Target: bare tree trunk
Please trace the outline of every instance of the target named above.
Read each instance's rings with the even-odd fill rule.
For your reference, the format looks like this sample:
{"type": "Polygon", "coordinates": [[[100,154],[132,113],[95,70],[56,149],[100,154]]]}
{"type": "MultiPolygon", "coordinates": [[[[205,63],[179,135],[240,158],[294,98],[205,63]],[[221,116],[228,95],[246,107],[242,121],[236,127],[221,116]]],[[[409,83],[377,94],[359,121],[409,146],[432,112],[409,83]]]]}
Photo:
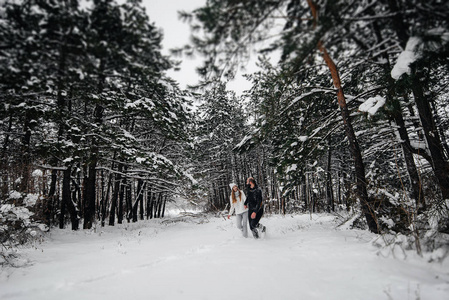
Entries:
{"type": "Polygon", "coordinates": [[[79,220],[78,211],[75,204],[72,199],[71,186],[70,184],[71,180],[72,167],[68,166],[64,171],[63,176],[62,198],[61,205],[60,224],[60,228],[64,228],[65,208],[67,208],[69,212],[72,226],[72,230],[79,230],[79,220]]]}
{"type": "Polygon", "coordinates": [[[126,177],[124,177],[121,182],[120,187],[119,197],[118,216],[118,224],[122,224],[123,223],[124,203],[125,190],[127,182],[126,177]]]}
{"type": "Polygon", "coordinates": [[[328,153],[327,167],[326,176],[326,195],[327,203],[326,208],[327,212],[333,211],[335,210],[333,197],[332,186],[331,165],[332,152],[330,139],[329,137],[328,148],[329,146],[328,153]]]}
{"type": "Polygon", "coordinates": [[[154,193],[151,192],[151,190],[148,191],[147,200],[147,220],[148,218],[152,219],[153,218],[153,214],[154,198],[154,193]]]}
{"type": "Polygon", "coordinates": [[[91,161],[88,167],[88,174],[85,191],[84,214],[84,220],[83,229],[91,229],[95,220],[96,202],[96,170],[97,160],[95,155],[91,156],[91,161]]]}
{"type": "Polygon", "coordinates": [[[166,203],[167,199],[167,195],[166,197],[165,195],[162,209],[162,212],[161,217],[164,218],[165,212],[166,203]]]}
{"type": "Polygon", "coordinates": [[[158,202],[158,208],[157,217],[160,218],[161,218],[161,214],[163,201],[163,196],[161,192],[158,202]]]}
{"type": "Polygon", "coordinates": [[[121,181],[121,176],[122,168],[123,168],[122,164],[118,164],[118,172],[114,175],[115,179],[114,185],[112,198],[111,201],[111,207],[109,217],[109,223],[110,227],[115,225],[115,218],[117,207],[118,199],[120,191],[121,181]]]}
{"type": "Polygon", "coordinates": [[[144,201],[144,196],[145,182],[144,184],[143,180],[139,179],[138,184],[138,198],[137,196],[139,203],[140,210],[139,208],[140,219],[143,220],[144,220],[144,201]]]}

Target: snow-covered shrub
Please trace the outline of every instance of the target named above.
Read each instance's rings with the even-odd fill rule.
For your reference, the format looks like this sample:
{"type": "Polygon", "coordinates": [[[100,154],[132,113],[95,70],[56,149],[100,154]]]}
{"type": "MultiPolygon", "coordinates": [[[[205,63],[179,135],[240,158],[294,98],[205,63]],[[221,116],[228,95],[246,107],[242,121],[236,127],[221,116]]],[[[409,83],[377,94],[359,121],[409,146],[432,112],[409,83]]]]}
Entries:
{"type": "Polygon", "coordinates": [[[46,225],[38,223],[35,217],[35,209],[36,203],[39,199],[39,196],[35,194],[22,194],[16,191],[12,191],[9,195],[8,199],[0,202],[0,242],[3,247],[14,246],[32,241],[36,238],[42,236],[44,232],[48,231],[48,227],[46,225]]]}

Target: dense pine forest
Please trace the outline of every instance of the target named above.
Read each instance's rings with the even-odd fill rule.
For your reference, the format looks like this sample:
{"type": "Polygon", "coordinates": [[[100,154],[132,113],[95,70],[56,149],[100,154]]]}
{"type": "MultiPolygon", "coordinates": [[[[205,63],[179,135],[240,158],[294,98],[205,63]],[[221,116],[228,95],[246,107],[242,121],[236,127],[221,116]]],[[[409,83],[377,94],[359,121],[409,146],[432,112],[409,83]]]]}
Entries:
{"type": "Polygon", "coordinates": [[[0,241],[3,246],[26,242],[38,231],[69,227],[76,230],[163,217],[168,203],[186,203],[201,211],[219,212],[228,209],[230,181],[243,187],[247,177],[253,176],[263,191],[267,214],[309,213],[322,212],[352,215],[352,225],[377,233],[402,233],[418,252],[435,249],[438,238],[449,234],[449,14],[449,3],[445,1],[366,0],[362,1],[325,0],[210,0],[192,12],[180,12],[180,16],[191,29],[193,43],[175,52],[200,56],[203,63],[198,70],[199,85],[185,90],[166,73],[176,67],[178,58],[161,54],[163,35],[140,0],[93,0],[86,3],[75,0],[0,0],[0,241]],[[247,59],[258,59],[259,70],[246,76],[252,87],[240,96],[226,87],[247,59]]]}

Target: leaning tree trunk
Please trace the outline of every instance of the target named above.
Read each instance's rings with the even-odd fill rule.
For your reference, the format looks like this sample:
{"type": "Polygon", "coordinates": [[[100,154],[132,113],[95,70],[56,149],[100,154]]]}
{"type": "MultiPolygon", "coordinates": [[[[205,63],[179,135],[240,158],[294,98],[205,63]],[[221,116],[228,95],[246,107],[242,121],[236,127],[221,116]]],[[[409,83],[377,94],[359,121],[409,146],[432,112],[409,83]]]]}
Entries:
{"type": "MultiPolygon", "coordinates": [[[[344,95],[338,70],[335,64],[321,41],[318,41],[318,48],[322,54],[331,74],[334,86],[337,90],[337,97],[343,121],[346,134],[349,142],[351,155],[353,156],[355,167],[357,194],[361,204],[362,211],[366,219],[370,231],[377,233],[378,229],[376,217],[373,203],[368,196],[366,184],[365,171],[360,149],[350,118],[350,114],[346,104],[345,96],[344,95]]],[[[311,0],[307,0],[313,17],[313,26],[316,27],[318,22],[318,5],[311,0]]]]}
{"type": "Polygon", "coordinates": [[[353,128],[342,87],[337,67],[329,55],[326,49],[320,41],[318,46],[329,69],[333,80],[334,86],[337,90],[337,97],[344,125],[345,132],[349,142],[351,155],[353,156],[355,166],[356,186],[357,194],[361,203],[362,211],[366,219],[370,231],[377,233],[378,231],[377,223],[374,205],[373,201],[368,196],[366,184],[365,171],[362,157],[358,142],[353,128]]]}

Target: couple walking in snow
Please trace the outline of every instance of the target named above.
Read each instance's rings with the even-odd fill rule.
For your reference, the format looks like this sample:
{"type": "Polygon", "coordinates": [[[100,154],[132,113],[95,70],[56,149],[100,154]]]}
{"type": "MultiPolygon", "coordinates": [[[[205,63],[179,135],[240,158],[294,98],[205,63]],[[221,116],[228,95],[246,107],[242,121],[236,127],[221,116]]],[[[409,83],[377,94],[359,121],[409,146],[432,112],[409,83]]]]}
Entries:
{"type": "Polygon", "coordinates": [[[255,239],[260,238],[260,235],[266,231],[266,227],[259,223],[264,211],[263,203],[262,192],[252,177],[248,177],[246,184],[247,184],[246,195],[243,191],[239,189],[237,185],[232,183],[230,185],[231,189],[230,202],[231,206],[229,211],[228,220],[235,210],[236,216],[236,222],[237,226],[242,232],[244,237],[248,237],[247,224],[249,220],[250,229],[255,239]]]}

